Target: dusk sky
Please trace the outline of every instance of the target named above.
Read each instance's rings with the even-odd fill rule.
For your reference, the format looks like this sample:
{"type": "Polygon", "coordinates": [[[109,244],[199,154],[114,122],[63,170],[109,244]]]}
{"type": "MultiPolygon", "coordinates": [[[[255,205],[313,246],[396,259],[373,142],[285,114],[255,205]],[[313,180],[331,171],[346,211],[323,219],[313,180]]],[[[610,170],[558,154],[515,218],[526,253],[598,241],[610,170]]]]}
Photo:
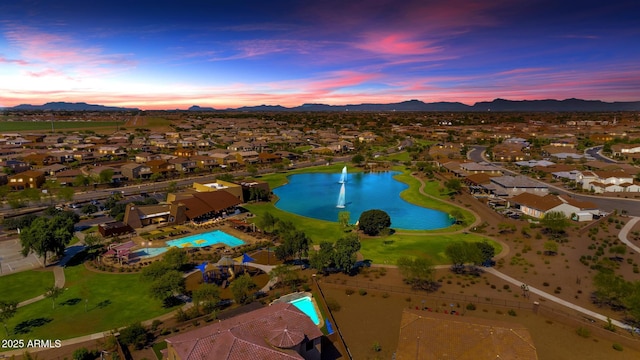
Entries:
{"type": "Polygon", "coordinates": [[[27,103],[38,105],[53,101],[81,102],[146,109],[185,109],[192,105],[209,106],[219,109],[265,104],[291,107],[307,103],[333,104],[388,103],[416,99],[426,102],[459,101],[468,104],[502,98],[511,100],[576,98],[609,101],[640,101],[640,1],[484,0],[351,1],[347,0],[297,1],[189,0],[183,1],[109,0],[57,1],[17,0],[0,3],[0,107],[27,103]]]}

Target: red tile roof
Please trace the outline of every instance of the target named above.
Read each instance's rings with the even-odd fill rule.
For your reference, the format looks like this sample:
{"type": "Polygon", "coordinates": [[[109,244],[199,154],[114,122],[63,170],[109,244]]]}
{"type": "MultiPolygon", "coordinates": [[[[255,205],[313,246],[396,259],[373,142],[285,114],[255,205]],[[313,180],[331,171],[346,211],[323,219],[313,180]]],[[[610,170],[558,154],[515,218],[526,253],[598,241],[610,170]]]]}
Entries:
{"type": "Polygon", "coordinates": [[[284,359],[302,359],[301,355],[290,349],[306,339],[313,340],[322,336],[320,330],[313,323],[310,318],[293,305],[288,303],[279,303],[247,313],[195,330],[166,339],[169,351],[173,349],[180,360],[207,360],[284,359]]]}

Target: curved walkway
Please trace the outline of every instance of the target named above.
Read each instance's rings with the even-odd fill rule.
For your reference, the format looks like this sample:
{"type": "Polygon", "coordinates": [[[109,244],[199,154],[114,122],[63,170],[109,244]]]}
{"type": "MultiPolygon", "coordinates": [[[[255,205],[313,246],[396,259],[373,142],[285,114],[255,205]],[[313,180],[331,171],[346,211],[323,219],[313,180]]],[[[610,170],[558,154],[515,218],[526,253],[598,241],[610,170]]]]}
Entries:
{"type": "Polygon", "coordinates": [[[628,234],[633,228],[638,221],[640,221],[640,217],[632,217],[625,225],[620,231],[618,237],[620,241],[637,253],[640,253],[640,247],[637,246],[631,242],[628,238],[628,234]]]}
{"type": "MultiPolygon", "coordinates": [[[[555,296],[547,293],[532,286],[528,285],[529,291],[541,297],[579,312],[583,314],[597,319],[606,322],[610,320],[613,325],[625,329],[630,329],[630,326],[616,320],[611,319],[605,316],[567,301],[566,301],[555,296]]],[[[517,286],[521,286],[522,282],[507,275],[493,268],[485,268],[484,271],[500,278],[517,286]]]]}

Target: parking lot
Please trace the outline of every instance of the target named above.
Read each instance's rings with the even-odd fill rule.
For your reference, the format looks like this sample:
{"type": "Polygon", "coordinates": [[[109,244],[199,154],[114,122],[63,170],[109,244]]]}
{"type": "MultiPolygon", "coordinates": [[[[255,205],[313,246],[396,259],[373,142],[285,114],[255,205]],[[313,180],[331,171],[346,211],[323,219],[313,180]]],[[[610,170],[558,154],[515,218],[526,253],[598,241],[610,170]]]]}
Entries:
{"type": "Polygon", "coordinates": [[[16,272],[42,267],[41,259],[32,254],[24,258],[20,252],[22,248],[18,239],[11,239],[0,241],[0,266],[1,274],[5,275],[16,272]]]}

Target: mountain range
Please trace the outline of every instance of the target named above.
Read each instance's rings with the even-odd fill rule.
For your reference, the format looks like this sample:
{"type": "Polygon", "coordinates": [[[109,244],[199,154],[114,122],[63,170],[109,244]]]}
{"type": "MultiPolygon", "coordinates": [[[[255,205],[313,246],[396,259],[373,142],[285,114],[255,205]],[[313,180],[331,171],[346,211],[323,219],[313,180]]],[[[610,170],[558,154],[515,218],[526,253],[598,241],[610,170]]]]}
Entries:
{"type": "MultiPolygon", "coordinates": [[[[225,111],[260,112],[292,112],[335,111],[420,111],[431,112],[435,111],[454,112],[484,112],[488,111],[505,112],[597,112],[620,111],[640,111],[640,101],[630,102],[605,102],[598,100],[585,100],[572,98],[563,100],[513,100],[497,99],[486,102],[478,102],[473,105],[468,105],[458,102],[438,102],[428,103],[418,100],[412,100],[395,103],[381,104],[358,104],[346,105],[304,104],[300,106],[287,108],[279,105],[246,106],[237,108],[217,109],[209,107],[192,106],[185,111],[202,112],[225,111]]],[[[25,104],[3,109],[11,111],[141,111],[137,108],[127,108],[88,104],[84,103],[52,102],[42,105],[35,105],[25,104]]]]}

